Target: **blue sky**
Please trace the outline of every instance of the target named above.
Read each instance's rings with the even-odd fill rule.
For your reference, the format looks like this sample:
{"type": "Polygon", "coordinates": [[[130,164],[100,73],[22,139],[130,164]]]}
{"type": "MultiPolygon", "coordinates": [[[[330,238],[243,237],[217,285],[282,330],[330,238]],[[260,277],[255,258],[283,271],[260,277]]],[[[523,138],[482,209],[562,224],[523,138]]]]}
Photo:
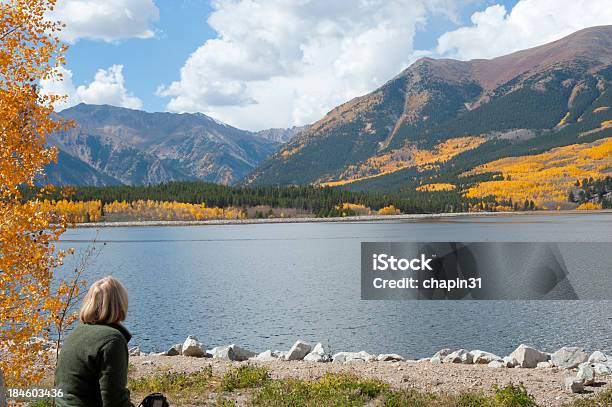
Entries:
{"type": "Polygon", "coordinates": [[[202,112],[239,127],[253,129],[299,125],[314,121],[338,104],[376,88],[421,56],[460,58],[491,57],[550,41],[587,26],[612,23],[609,0],[376,0],[307,1],[300,5],[282,0],[221,0],[214,2],[190,0],[108,0],[104,7],[94,0],[59,0],[57,16],[67,23],[65,40],[70,43],[66,67],[69,74],[62,84],[45,84],[49,89],[69,94],[69,103],[107,103],[150,111],[202,112]],[[588,2],[589,13],[576,14],[576,7],[585,7],[581,2],[588,2]]]}

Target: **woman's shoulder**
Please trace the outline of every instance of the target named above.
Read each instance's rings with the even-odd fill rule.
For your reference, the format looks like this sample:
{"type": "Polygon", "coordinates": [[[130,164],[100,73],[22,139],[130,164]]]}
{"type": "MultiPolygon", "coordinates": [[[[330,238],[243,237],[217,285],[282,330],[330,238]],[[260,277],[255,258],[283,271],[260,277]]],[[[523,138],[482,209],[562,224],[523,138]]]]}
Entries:
{"type": "Polygon", "coordinates": [[[81,323],[74,332],[78,335],[81,335],[86,338],[90,338],[92,341],[99,342],[118,341],[127,343],[129,341],[130,335],[126,329],[120,325],[116,324],[111,325],[101,324],[89,324],[81,323]]]}

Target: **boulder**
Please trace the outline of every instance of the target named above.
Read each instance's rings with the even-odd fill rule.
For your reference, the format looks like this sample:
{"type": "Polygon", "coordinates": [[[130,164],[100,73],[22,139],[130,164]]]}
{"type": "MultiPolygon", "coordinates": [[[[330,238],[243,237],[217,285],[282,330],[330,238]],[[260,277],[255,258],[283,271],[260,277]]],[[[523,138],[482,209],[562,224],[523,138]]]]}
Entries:
{"type": "Polygon", "coordinates": [[[276,355],[270,350],[267,350],[263,352],[252,358],[253,359],[259,361],[263,361],[265,362],[270,361],[274,361],[278,359],[276,355]]]}
{"type": "Polygon", "coordinates": [[[549,355],[545,353],[539,351],[525,344],[521,344],[518,348],[509,355],[512,358],[516,361],[516,366],[519,366],[523,368],[535,368],[539,362],[543,362],[549,360],[549,355]]]}
{"type": "Polygon", "coordinates": [[[376,357],[364,351],[358,352],[341,352],[334,354],[332,358],[333,362],[345,363],[354,362],[368,362],[374,360],[376,357]]]}
{"type": "Polygon", "coordinates": [[[582,393],[584,390],[584,385],[583,381],[571,376],[565,378],[565,386],[566,390],[572,393],[582,393]]]}
{"type": "Polygon", "coordinates": [[[453,363],[472,364],[472,356],[466,349],[460,349],[453,352],[446,356],[443,360],[444,363],[453,363]]]}
{"type": "Polygon", "coordinates": [[[290,349],[285,356],[285,360],[289,361],[294,360],[303,360],[306,355],[311,351],[311,345],[301,340],[297,340],[290,349]]]}
{"type": "Polygon", "coordinates": [[[129,356],[139,356],[141,355],[141,351],[139,346],[134,346],[136,347],[129,348],[128,351],[129,356]]]}
{"type": "Polygon", "coordinates": [[[206,353],[203,344],[199,342],[195,336],[190,335],[186,339],[182,345],[182,355],[192,357],[204,357],[206,353]]]}
{"type": "Polygon", "coordinates": [[[440,350],[434,354],[430,360],[433,363],[442,363],[445,357],[449,355],[453,351],[450,349],[446,348],[440,350]]]}
{"type": "Polygon", "coordinates": [[[602,376],[611,375],[612,373],[612,365],[603,363],[592,363],[591,365],[595,373],[596,374],[602,376]]]}
{"type": "Polygon", "coordinates": [[[577,347],[563,347],[551,355],[551,361],[554,366],[565,369],[572,369],[578,367],[582,363],[587,362],[589,356],[584,349],[577,347]]]}
{"type": "Polygon", "coordinates": [[[518,363],[513,357],[509,356],[504,356],[506,357],[502,358],[502,362],[503,366],[508,368],[512,368],[518,365],[518,363]]]}
{"type": "Polygon", "coordinates": [[[593,367],[587,362],[586,362],[579,365],[577,374],[576,378],[583,381],[584,385],[589,386],[595,384],[595,373],[593,367]]]}
{"type": "Polygon", "coordinates": [[[474,350],[469,353],[472,355],[472,360],[474,364],[487,364],[493,361],[501,361],[500,357],[494,354],[487,352],[479,350],[474,350]]]}
{"type": "Polygon", "coordinates": [[[490,362],[489,362],[487,366],[493,368],[500,368],[504,367],[504,363],[502,361],[498,360],[494,360],[490,362]]]}
{"type": "Polygon", "coordinates": [[[405,359],[401,356],[397,354],[379,354],[377,358],[375,358],[379,361],[391,362],[395,362],[404,361],[405,359]]]}
{"type": "Polygon", "coordinates": [[[256,353],[240,347],[234,344],[226,346],[222,346],[213,348],[210,352],[213,358],[228,360],[233,361],[245,361],[252,357],[256,356],[256,353]]]}
{"type": "Polygon", "coordinates": [[[170,347],[165,353],[166,356],[177,356],[182,354],[182,344],[178,343],[180,344],[175,344],[170,347]]]}
{"type": "Polygon", "coordinates": [[[303,361],[314,362],[327,362],[331,361],[331,355],[326,351],[321,343],[317,343],[313,349],[304,357],[303,361]]]}
{"type": "Polygon", "coordinates": [[[587,361],[590,363],[604,363],[608,361],[608,356],[603,353],[599,351],[594,351],[589,357],[587,361]]]}
{"type": "Polygon", "coordinates": [[[541,362],[537,363],[536,368],[539,369],[543,369],[550,368],[552,367],[552,363],[551,365],[550,361],[545,361],[547,362],[541,362]]]}
{"type": "Polygon", "coordinates": [[[283,359],[284,360],[288,352],[286,351],[282,351],[276,350],[272,352],[273,356],[275,356],[279,359],[283,359]]]}

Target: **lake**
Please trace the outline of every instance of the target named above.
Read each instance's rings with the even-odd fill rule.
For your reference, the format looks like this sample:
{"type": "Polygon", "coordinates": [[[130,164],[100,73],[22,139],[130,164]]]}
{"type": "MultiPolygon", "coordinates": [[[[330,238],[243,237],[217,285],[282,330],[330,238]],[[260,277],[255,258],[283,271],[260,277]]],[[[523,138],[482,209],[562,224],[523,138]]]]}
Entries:
{"type": "MultiPolygon", "coordinates": [[[[580,345],[590,350],[612,351],[612,301],[365,301],[360,299],[360,242],[379,241],[610,242],[612,247],[612,213],[593,214],[544,214],[446,218],[437,220],[335,223],[262,224],[71,229],[64,234],[61,247],[75,247],[78,253],[94,241],[99,254],[88,267],[86,279],[90,282],[103,275],[112,275],[121,279],[131,294],[127,326],[134,334],[130,346],[139,344],[144,351],[160,351],[192,334],[208,347],[234,343],[256,351],[289,348],[297,338],[327,344],[334,352],[365,350],[372,353],[398,353],[410,358],[430,356],[441,348],[483,349],[505,356],[523,341],[548,352],[565,345],[580,345]]],[[[64,267],[73,267],[72,259],[64,267]]]]}

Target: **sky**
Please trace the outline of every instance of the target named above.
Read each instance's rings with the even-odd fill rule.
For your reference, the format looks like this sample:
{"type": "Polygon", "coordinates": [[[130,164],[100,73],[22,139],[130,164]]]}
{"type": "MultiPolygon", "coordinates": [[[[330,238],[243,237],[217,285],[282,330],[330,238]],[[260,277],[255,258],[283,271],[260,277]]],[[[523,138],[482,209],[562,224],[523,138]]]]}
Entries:
{"type": "Polygon", "coordinates": [[[309,124],[318,120],[334,107],[355,97],[371,92],[422,56],[463,59],[490,58],[549,42],[590,26],[612,24],[612,0],[212,0],[59,0],[51,17],[67,24],[60,37],[69,46],[61,81],[41,81],[43,92],[68,95],[67,100],[56,108],[61,109],[80,103],[106,104],[148,111],[201,112],[236,127],[251,130],[309,124]]]}

